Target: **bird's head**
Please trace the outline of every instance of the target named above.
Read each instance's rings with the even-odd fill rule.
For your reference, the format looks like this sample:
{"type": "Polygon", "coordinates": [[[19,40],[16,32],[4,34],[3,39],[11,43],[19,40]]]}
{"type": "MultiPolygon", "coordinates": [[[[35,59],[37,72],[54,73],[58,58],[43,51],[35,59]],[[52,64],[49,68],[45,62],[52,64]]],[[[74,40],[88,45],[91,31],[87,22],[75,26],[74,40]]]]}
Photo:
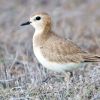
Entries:
{"type": "Polygon", "coordinates": [[[50,31],[51,30],[51,26],[52,22],[51,24],[51,19],[49,15],[46,13],[38,13],[34,14],[32,17],[31,16],[29,21],[22,24],[21,25],[21,26],[28,25],[32,25],[35,29],[35,30],[39,32],[40,31],[44,31],[45,30],[50,31]]]}

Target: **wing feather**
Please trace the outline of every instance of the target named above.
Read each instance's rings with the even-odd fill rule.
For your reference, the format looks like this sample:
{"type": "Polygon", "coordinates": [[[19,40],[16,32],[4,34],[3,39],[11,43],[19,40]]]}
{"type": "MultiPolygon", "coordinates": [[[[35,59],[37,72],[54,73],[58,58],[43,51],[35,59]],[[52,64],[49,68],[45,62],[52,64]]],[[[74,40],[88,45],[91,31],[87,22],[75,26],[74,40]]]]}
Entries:
{"type": "Polygon", "coordinates": [[[53,36],[48,39],[44,44],[41,49],[41,50],[43,54],[43,56],[44,56],[50,61],[56,62],[60,63],[58,62],[62,63],[66,63],[70,62],[79,63],[83,61],[84,60],[81,55],[83,53],[83,54],[87,52],[84,52],[76,45],[72,42],[69,40],[65,40],[56,36],[53,35],[53,36]]]}

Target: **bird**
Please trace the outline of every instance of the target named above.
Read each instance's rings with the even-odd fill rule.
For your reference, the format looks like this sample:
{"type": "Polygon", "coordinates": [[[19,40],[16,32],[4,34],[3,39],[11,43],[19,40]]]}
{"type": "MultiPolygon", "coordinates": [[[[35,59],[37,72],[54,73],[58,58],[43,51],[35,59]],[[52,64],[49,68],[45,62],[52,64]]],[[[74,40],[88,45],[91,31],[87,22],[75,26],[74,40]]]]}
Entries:
{"type": "Polygon", "coordinates": [[[53,71],[58,72],[70,72],[76,69],[81,67],[82,66],[87,63],[98,62],[100,61],[100,55],[90,53],[83,50],[71,40],[70,39],[66,39],[57,35],[53,30],[52,27],[52,20],[49,14],[44,12],[38,12],[40,13],[36,13],[31,17],[30,17],[29,21],[22,23],[21,26],[30,25],[32,25],[35,30],[32,41],[33,45],[33,50],[36,57],[40,64],[41,64],[46,68],[53,71]]]}

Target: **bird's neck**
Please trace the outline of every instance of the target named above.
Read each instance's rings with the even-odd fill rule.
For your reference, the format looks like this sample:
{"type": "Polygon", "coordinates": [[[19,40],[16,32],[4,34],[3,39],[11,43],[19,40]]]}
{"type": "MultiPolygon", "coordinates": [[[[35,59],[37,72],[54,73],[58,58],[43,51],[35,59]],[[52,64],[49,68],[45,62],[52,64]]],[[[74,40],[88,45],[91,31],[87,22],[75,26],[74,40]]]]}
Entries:
{"type": "Polygon", "coordinates": [[[35,29],[35,32],[33,36],[33,45],[38,46],[39,46],[43,45],[45,41],[49,38],[52,33],[51,30],[51,28],[47,27],[43,28],[41,28],[35,29]]]}
{"type": "Polygon", "coordinates": [[[47,33],[51,31],[51,25],[49,24],[48,26],[48,24],[44,26],[40,25],[42,26],[37,26],[35,29],[36,36],[38,34],[47,33]]]}

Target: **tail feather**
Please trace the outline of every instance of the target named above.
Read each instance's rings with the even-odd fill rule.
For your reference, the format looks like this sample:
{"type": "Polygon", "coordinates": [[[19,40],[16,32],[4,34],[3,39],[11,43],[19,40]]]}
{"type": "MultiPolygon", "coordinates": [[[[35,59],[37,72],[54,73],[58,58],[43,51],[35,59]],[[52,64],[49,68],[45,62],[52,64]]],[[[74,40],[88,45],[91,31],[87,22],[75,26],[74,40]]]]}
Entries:
{"type": "Polygon", "coordinates": [[[93,55],[89,54],[91,55],[85,55],[83,58],[85,63],[86,62],[100,62],[100,56],[97,55],[93,55]]]}

